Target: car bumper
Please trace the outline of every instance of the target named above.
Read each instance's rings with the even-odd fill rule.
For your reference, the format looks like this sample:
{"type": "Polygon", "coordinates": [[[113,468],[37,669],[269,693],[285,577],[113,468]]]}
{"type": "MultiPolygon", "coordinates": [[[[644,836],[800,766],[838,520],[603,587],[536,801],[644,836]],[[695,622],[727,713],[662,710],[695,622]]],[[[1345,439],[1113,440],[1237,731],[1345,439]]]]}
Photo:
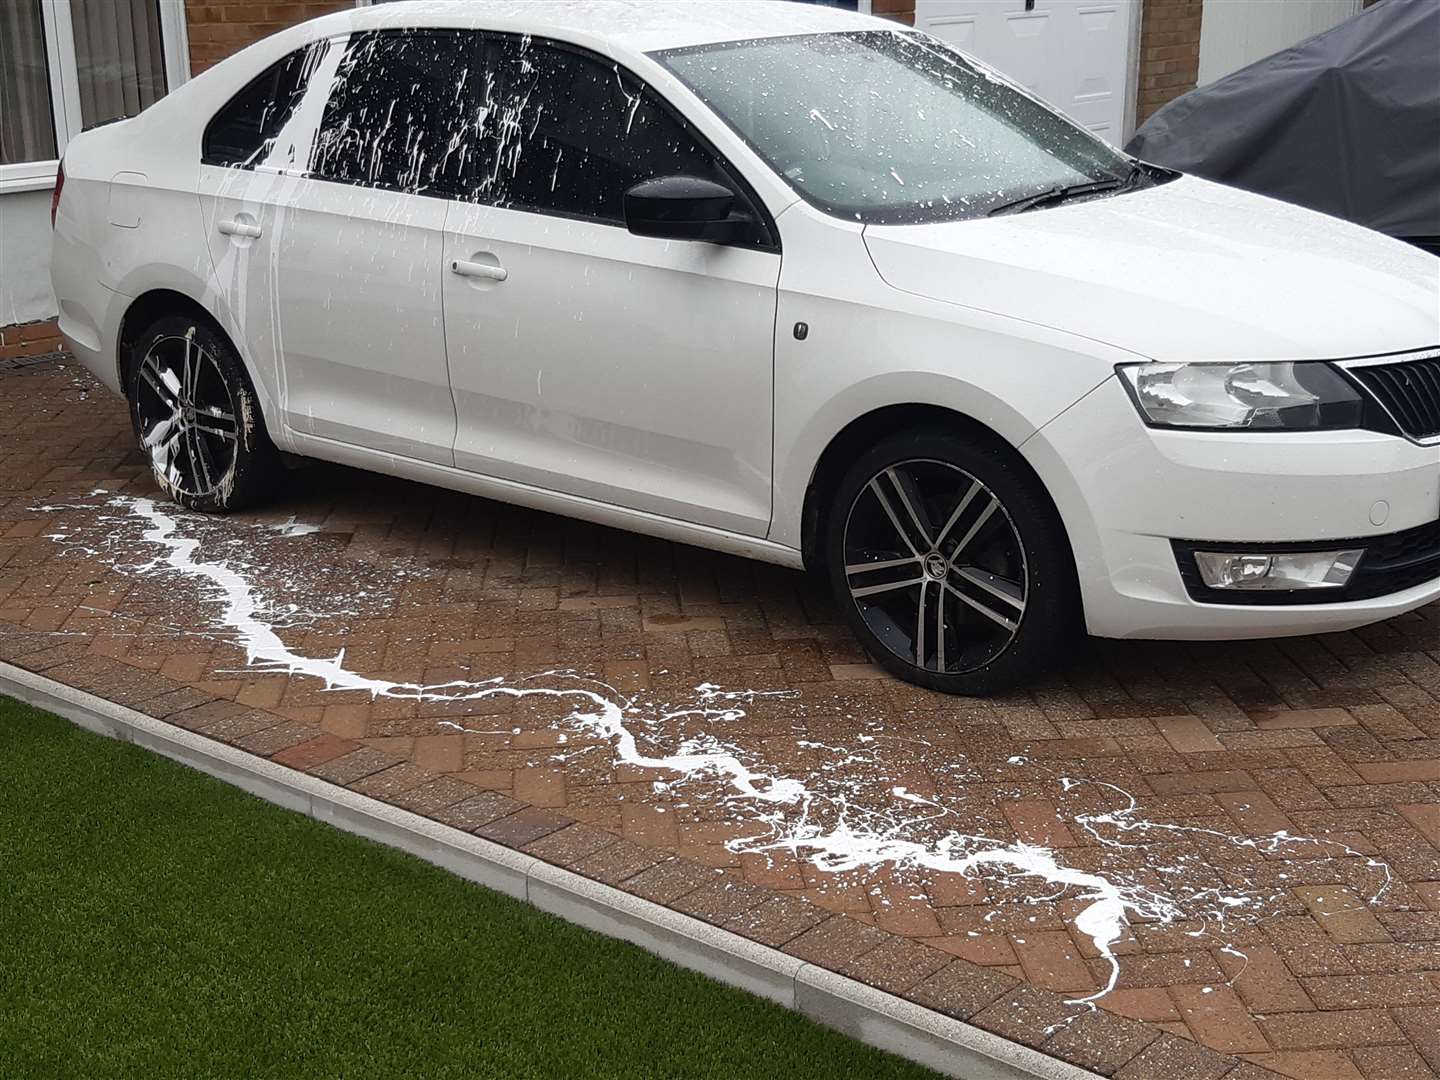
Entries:
{"type": "Polygon", "coordinates": [[[1074,549],[1089,630],[1097,636],[1196,640],[1271,637],[1350,629],[1408,612],[1440,598],[1440,569],[1430,580],[1397,577],[1398,590],[1358,599],[1297,603],[1208,603],[1196,599],[1183,581],[1174,541],[1202,542],[1220,549],[1293,543],[1301,547],[1332,540],[1379,549],[1392,535],[1427,526],[1440,518],[1440,446],[1422,446],[1402,438],[1363,431],[1311,433],[1232,433],[1165,431],[1145,428],[1117,380],[1106,382],[1031,438],[1023,448],[1055,499],[1074,549]]]}
{"type": "Polygon", "coordinates": [[[51,284],[58,303],[58,329],[69,351],[110,390],[123,395],[119,377],[116,350],[120,322],[130,300],[97,280],[93,271],[98,259],[94,249],[82,241],[77,224],[63,212],[56,219],[51,258],[51,284]]]}

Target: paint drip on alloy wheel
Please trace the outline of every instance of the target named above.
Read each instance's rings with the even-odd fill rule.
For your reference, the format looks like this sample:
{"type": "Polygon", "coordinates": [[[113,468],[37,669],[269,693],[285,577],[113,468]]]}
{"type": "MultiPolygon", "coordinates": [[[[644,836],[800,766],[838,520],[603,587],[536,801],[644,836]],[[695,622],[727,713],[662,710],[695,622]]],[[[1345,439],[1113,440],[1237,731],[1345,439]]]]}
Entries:
{"type": "Polygon", "coordinates": [[[158,334],[138,364],[134,406],[141,429],[141,449],[147,454],[156,483],[167,497],[178,502],[185,498],[214,500],[216,508],[226,508],[232,501],[243,454],[253,453],[257,428],[253,399],[246,387],[232,385],[214,356],[195,339],[199,328],[192,324],[182,336],[158,334]],[[178,364],[159,355],[163,345],[167,354],[180,353],[178,364]]]}

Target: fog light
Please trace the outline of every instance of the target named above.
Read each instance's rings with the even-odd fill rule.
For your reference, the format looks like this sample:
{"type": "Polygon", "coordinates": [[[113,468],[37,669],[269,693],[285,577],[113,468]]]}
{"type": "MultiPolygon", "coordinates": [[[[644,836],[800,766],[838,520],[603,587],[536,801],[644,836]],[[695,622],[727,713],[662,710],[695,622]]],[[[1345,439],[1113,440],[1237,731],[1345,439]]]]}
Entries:
{"type": "Polygon", "coordinates": [[[1194,556],[1204,584],[1213,589],[1240,590],[1291,590],[1344,587],[1364,553],[1363,548],[1334,551],[1262,554],[1258,553],[1224,553],[1197,551],[1194,556]]]}

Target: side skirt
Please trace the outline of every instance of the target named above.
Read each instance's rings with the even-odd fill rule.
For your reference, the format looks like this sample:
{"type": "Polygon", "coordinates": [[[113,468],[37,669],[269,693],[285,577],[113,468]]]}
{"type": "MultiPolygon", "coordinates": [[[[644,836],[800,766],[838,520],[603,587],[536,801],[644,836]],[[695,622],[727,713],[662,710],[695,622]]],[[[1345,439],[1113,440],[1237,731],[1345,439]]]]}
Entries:
{"type": "Polygon", "coordinates": [[[757,537],[748,536],[490,476],[473,473],[452,467],[370,450],[311,435],[289,431],[287,448],[296,454],[381,473],[637,533],[714,550],[795,569],[804,569],[801,551],[757,537]]]}

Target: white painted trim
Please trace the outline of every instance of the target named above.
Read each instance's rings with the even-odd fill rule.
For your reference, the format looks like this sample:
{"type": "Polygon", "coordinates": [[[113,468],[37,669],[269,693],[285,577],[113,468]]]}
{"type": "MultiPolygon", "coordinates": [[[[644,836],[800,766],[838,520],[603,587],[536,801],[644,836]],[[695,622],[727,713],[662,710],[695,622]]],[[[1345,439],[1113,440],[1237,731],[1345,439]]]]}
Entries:
{"type": "MultiPolygon", "coordinates": [[[[54,7],[42,4],[41,8],[45,37],[47,71],[50,83],[52,114],[55,131],[56,153],[62,156],[71,133],[67,112],[71,106],[66,91],[62,54],[63,50],[58,16],[54,7]]],[[[70,55],[73,61],[73,38],[69,33],[68,4],[64,21],[66,41],[70,44],[70,55]]],[[[78,115],[78,103],[73,107],[78,115]]],[[[75,97],[78,102],[78,89],[75,97]]]]}
{"type": "Polygon", "coordinates": [[[0,195],[22,192],[53,189],[59,164],[58,160],[19,163],[14,165],[0,166],[0,195]]]}
{"type": "Polygon", "coordinates": [[[191,78],[190,51],[188,33],[188,23],[184,0],[158,0],[160,14],[162,43],[165,59],[167,93],[176,89],[191,78]]]}
{"type": "Polygon", "coordinates": [[[60,716],[89,731],[141,747],[223,781],[274,804],[404,852],[587,929],[631,943],[687,969],[770,1000],[868,1044],[964,1080],[1100,1080],[1092,1073],[662,906],[537,859],[241,751],[10,664],[0,663],[0,692],[60,716]]]}
{"type": "Polygon", "coordinates": [[[1129,142],[1137,127],[1138,97],[1140,78],[1142,28],[1145,12],[1142,0],[1127,0],[1132,9],[1126,66],[1126,80],[1124,92],[1123,121],[1118,147],[1122,148],[1129,142]]]}
{"type": "MultiPolygon", "coordinates": [[[[50,63],[58,68],[65,121],[65,142],[81,133],[83,126],[82,108],[77,76],[78,68],[73,29],[72,9],[70,0],[54,0],[45,7],[54,29],[57,49],[50,63]]],[[[59,151],[63,156],[64,148],[62,144],[59,151]]]]}

